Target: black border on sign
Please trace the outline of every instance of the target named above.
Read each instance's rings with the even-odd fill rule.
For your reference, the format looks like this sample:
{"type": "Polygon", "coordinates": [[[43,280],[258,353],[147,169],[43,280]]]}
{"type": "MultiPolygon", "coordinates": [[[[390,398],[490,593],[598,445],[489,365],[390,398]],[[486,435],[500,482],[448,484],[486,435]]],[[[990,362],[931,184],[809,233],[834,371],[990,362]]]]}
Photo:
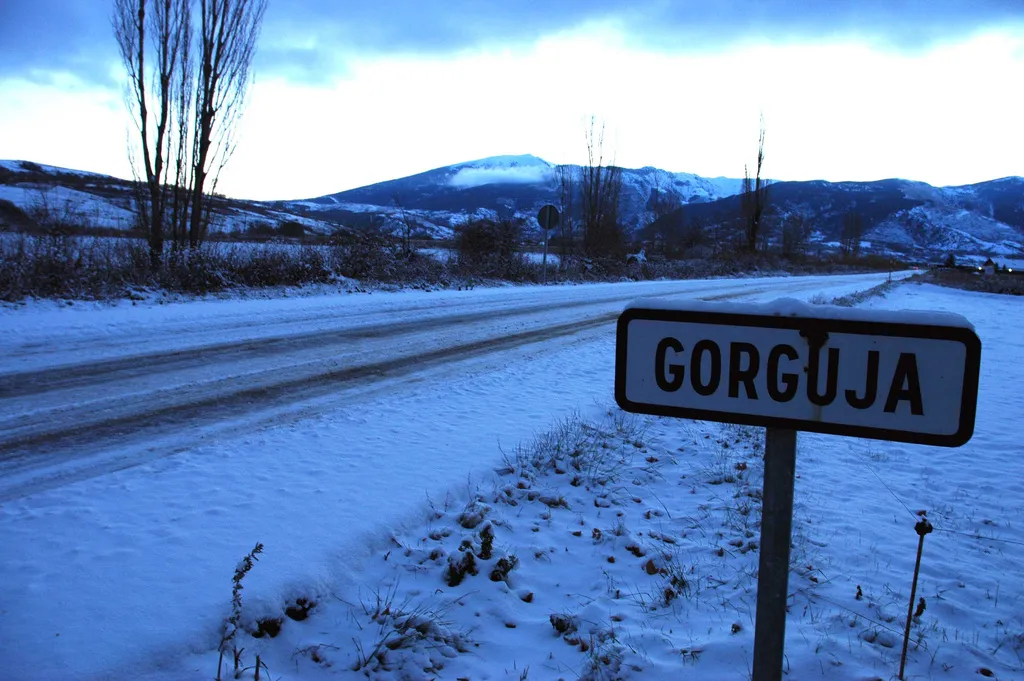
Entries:
{"type": "Polygon", "coordinates": [[[982,342],[970,328],[935,325],[733,313],[639,308],[628,308],[618,318],[616,334],[615,399],[619,406],[627,412],[741,424],[946,447],[960,447],[971,439],[975,425],[982,342]],[[626,398],[625,389],[628,325],[635,320],[643,320],[801,330],[809,329],[846,334],[944,340],[962,343],[966,349],[965,368],[958,430],[952,435],[934,435],[882,428],[825,423],[807,420],[782,418],[632,402],[626,398]]]}

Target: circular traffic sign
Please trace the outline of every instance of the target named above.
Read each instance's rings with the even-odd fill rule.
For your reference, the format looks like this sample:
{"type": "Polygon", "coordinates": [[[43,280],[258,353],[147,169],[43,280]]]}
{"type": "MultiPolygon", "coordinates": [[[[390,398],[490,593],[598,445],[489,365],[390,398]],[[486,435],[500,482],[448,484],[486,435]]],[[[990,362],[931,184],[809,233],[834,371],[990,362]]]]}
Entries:
{"type": "Polygon", "coordinates": [[[558,226],[560,217],[557,207],[549,204],[542,207],[538,214],[537,219],[541,227],[546,230],[551,230],[558,226]]]}

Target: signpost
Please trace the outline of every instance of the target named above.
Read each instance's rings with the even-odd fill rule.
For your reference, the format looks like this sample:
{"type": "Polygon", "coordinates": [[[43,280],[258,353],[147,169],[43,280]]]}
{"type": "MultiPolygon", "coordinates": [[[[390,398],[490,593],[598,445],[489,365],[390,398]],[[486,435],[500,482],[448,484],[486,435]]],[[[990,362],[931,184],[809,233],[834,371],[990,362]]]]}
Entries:
{"type": "Polygon", "coordinates": [[[555,206],[549,204],[542,207],[539,212],[537,218],[538,222],[545,233],[544,244],[544,251],[542,263],[543,273],[543,283],[547,284],[547,261],[549,232],[558,226],[560,219],[559,212],[555,206]]]}
{"type": "Polygon", "coordinates": [[[885,313],[807,305],[798,301],[783,300],[763,305],[718,305],[696,301],[673,303],[651,301],[651,307],[628,307],[618,319],[615,373],[615,399],[625,411],[767,427],[753,671],[753,681],[780,681],[782,673],[797,430],[951,447],[963,446],[973,435],[982,345],[968,321],[959,315],[916,312],[885,313]]]}

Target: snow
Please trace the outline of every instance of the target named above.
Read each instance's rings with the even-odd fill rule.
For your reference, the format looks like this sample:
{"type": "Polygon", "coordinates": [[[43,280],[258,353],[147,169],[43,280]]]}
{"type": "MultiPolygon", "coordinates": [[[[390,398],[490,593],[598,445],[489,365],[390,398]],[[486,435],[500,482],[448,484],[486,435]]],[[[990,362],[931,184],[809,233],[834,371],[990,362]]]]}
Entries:
{"type": "MultiPolygon", "coordinates": [[[[95,228],[129,230],[135,223],[135,216],[132,211],[107,198],[95,195],[88,192],[61,186],[31,185],[0,185],[0,200],[8,200],[26,211],[42,210],[51,218],[95,228]]],[[[320,231],[330,230],[330,226],[325,223],[299,215],[272,210],[254,211],[231,208],[226,213],[214,213],[211,226],[214,231],[227,232],[243,230],[258,222],[294,221],[320,231]]],[[[129,201],[127,194],[122,202],[127,205],[129,201]]]]}
{"type": "Polygon", "coordinates": [[[105,178],[106,176],[100,174],[87,171],[77,170],[54,166],[44,164],[18,160],[0,160],[0,168],[17,173],[34,171],[36,167],[49,174],[67,174],[82,177],[92,177],[105,178]],[[30,167],[25,167],[27,163],[30,167]]]}
{"type": "MultiPolygon", "coordinates": [[[[1001,267],[1007,267],[1015,270],[1019,269],[1024,271],[1024,257],[996,257],[992,259],[1001,267]]],[[[980,267],[988,258],[988,256],[982,255],[957,257],[957,264],[967,264],[972,263],[980,267]]]]}
{"type": "Polygon", "coordinates": [[[83,223],[93,227],[128,229],[133,226],[135,219],[131,211],[116,205],[108,200],[100,198],[86,192],[59,186],[43,187],[8,185],[0,185],[0,200],[8,200],[26,211],[41,210],[53,218],[76,223],[83,223]]]}
{"type": "MultiPolygon", "coordinates": [[[[420,248],[417,252],[443,262],[448,262],[456,259],[457,253],[453,248],[420,248]]],[[[551,275],[553,279],[557,273],[553,270],[560,264],[560,255],[550,250],[547,255],[547,263],[549,268],[552,268],[551,275]]],[[[544,252],[528,251],[523,254],[528,262],[539,265],[543,263],[544,259],[544,252]]]]}
{"type": "Polygon", "coordinates": [[[550,169],[552,165],[546,161],[536,156],[529,154],[523,154],[521,155],[498,155],[456,164],[451,167],[460,168],[468,167],[475,168],[504,168],[527,167],[537,167],[550,169]]]}
{"type": "Polygon", "coordinates": [[[931,204],[915,207],[907,211],[902,211],[871,229],[869,233],[874,241],[910,246],[917,246],[933,251],[961,254],[972,253],[982,253],[1003,256],[1019,253],[1021,249],[1021,235],[1015,228],[991,218],[964,210],[953,210],[948,206],[931,204]]]}
{"type": "MultiPolygon", "coordinates": [[[[6,558],[0,568],[0,637],[6,679],[209,679],[215,675],[221,624],[230,607],[231,570],[258,540],[265,551],[245,580],[243,627],[277,614],[298,596],[317,600],[307,621],[285,620],[279,637],[256,639],[240,632],[247,665],[258,652],[275,679],[366,678],[586,678],[588,665],[621,671],[591,678],[746,678],[752,653],[761,430],[652,417],[610,417],[614,331],[609,324],[553,341],[470,358],[266,414],[178,433],[175,454],[19,496],[5,475],[0,535],[6,558]],[[515,474],[494,473],[515,451],[575,412],[600,427],[587,442],[589,467],[576,487],[567,475],[518,465],[515,474]],[[399,609],[426,615],[434,641],[388,651],[391,666],[366,673],[348,670],[397,624],[399,609]],[[480,543],[464,512],[483,514],[495,532],[494,555],[459,586],[449,587],[441,575],[464,537],[480,543]],[[519,563],[504,582],[487,579],[498,557],[514,555],[519,563]],[[564,613],[580,632],[558,637],[549,620],[564,613]],[[386,614],[373,608],[377,597],[392,601],[386,614]]],[[[1018,429],[1024,341],[1012,320],[1020,319],[1019,300],[913,283],[863,306],[881,312],[912,309],[963,315],[974,325],[984,345],[977,427],[972,442],[956,450],[805,434],[799,437],[793,555],[786,643],[789,678],[891,678],[895,673],[916,547],[915,512],[924,509],[937,531],[926,538],[918,596],[927,599],[910,647],[908,678],[972,678],[983,668],[1002,680],[1021,675],[1024,628],[1020,567],[1024,559],[1018,429]]],[[[9,341],[0,381],[0,398],[9,373],[115,357],[133,349],[197,349],[223,342],[452,312],[527,305],[550,296],[566,304],[614,295],[662,297],[671,285],[718,291],[754,302],[789,296],[841,295],[877,284],[881,275],[511,289],[291,299],[206,301],[159,306],[29,306],[0,312],[0,334],[9,341]]],[[[608,302],[593,313],[620,309],[624,303],[608,302]]]]}
{"type": "MultiPolygon", "coordinates": [[[[630,303],[626,309],[637,308],[760,316],[774,316],[853,321],[869,321],[883,323],[929,325],[973,329],[971,322],[961,314],[941,311],[860,309],[840,306],[811,304],[795,298],[780,298],[767,302],[758,303],[691,300],[675,300],[652,298],[644,298],[630,303]]],[[[897,280],[913,275],[912,271],[893,273],[897,280]]]]}

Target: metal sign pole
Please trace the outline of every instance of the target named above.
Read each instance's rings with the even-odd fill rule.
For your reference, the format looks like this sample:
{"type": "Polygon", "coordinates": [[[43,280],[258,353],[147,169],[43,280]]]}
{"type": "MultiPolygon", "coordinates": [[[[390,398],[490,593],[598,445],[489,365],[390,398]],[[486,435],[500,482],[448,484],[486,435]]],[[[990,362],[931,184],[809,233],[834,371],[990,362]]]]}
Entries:
{"type": "Polygon", "coordinates": [[[554,205],[549,204],[542,207],[538,213],[537,217],[538,223],[544,232],[544,252],[542,264],[543,274],[543,283],[547,284],[547,263],[549,232],[558,225],[560,218],[559,212],[554,205]]]}
{"type": "Polygon", "coordinates": [[[548,228],[544,225],[544,251],[542,264],[543,272],[543,282],[546,286],[547,281],[548,271],[547,265],[548,247],[548,228]]]}
{"type": "Polygon", "coordinates": [[[796,430],[768,427],[766,433],[760,550],[754,645],[753,681],[782,681],[785,623],[787,611],[788,581],[795,471],[795,459],[797,435],[796,430]]]}
{"type": "Polygon", "coordinates": [[[624,411],[766,427],[760,544],[752,681],[782,681],[798,430],[958,448],[970,440],[975,427],[982,344],[965,317],[950,318],[950,326],[934,324],[929,312],[903,312],[899,324],[883,317],[867,320],[837,307],[825,314],[793,315],[791,301],[749,306],[749,312],[727,311],[700,301],[677,301],[671,308],[628,306],[619,316],[616,329],[615,400],[624,411]],[[822,372],[828,388],[820,392],[822,372]],[[779,365],[784,357],[789,368],[779,365]]]}

